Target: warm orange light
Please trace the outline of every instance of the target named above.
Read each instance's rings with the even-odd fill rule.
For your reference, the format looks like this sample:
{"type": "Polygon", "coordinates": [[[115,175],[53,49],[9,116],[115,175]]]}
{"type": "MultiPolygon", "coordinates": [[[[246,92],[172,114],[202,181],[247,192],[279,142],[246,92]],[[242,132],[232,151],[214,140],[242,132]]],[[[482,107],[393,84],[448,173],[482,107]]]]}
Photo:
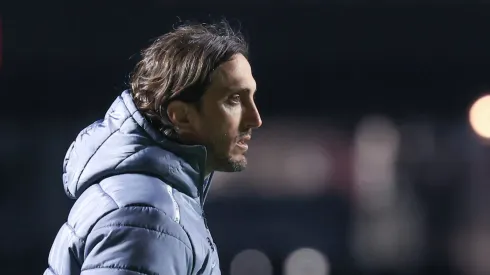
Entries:
{"type": "Polygon", "coordinates": [[[469,112],[469,120],[472,127],[476,134],[484,138],[490,139],[490,95],[486,95],[478,99],[472,106],[469,112]]]}

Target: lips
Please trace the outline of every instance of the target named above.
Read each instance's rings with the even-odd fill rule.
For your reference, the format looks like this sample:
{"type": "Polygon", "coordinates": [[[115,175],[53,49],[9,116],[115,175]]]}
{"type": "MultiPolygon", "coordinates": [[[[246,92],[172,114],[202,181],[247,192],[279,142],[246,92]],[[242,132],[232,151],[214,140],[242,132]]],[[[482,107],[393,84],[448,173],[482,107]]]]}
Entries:
{"type": "Polygon", "coordinates": [[[237,141],[237,145],[241,148],[245,150],[249,149],[248,148],[248,146],[247,142],[250,141],[251,137],[252,136],[244,136],[242,137],[237,141]]]}
{"type": "Polygon", "coordinates": [[[246,136],[241,137],[238,141],[238,143],[246,143],[251,140],[251,136],[248,135],[246,136]]]}

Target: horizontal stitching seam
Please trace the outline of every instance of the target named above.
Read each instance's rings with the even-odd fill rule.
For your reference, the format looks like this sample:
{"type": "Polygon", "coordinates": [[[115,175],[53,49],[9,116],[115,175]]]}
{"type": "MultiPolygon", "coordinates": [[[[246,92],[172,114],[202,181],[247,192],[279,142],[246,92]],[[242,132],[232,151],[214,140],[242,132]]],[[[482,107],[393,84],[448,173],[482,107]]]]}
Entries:
{"type": "Polygon", "coordinates": [[[107,269],[120,270],[132,272],[139,274],[146,275],[158,275],[158,273],[150,272],[143,272],[138,270],[134,270],[134,268],[125,267],[121,266],[90,266],[85,268],[84,268],[80,271],[85,271],[97,269],[107,269]]]}
{"type": "Polygon", "coordinates": [[[127,224],[114,223],[114,224],[105,225],[105,226],[94,229],[94,231],[106,228],[115,227],[123,227],[139,229],[145,229],[155,233],[163,234],[163,235],[172,237],[179,241],[180,242],[187,248],[192,251],[192,250],[186,243],[176,236],[171,234],[168,232],[161,231],[153,228],[140,226],[137,225],[127,224]]]}

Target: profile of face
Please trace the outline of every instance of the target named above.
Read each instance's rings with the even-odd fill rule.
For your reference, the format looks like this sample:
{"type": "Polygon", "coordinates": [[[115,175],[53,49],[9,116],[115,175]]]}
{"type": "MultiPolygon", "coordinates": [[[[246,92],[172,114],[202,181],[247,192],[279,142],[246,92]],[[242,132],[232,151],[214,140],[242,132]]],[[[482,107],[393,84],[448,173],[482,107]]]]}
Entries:
{"type": "Polygon", "coordinates": [[[251,138],[253,129],[260,127],[262,123],[260,115],[254,100],[256,89],[256,83],[253,77],[250,64],[243,55],[235,55],[231,60],[222,64],[212,73],[210,85],[204,94],[198,108],[187,103],[185,115],[185,130],[181,133],[194,143],[205,145],[208,153],[207,162],[208,169],[213,171],[232,172],[242,171],[247,165],[246,153],[248,149],[248,142],[251,138]]]}

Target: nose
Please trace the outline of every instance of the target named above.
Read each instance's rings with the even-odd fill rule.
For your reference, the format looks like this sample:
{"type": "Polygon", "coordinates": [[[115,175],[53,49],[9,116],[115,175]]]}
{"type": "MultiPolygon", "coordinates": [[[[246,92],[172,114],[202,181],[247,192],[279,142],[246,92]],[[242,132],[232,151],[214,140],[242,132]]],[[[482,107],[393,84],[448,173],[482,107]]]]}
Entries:
{"type": "Polygon", "coordinates": [[[255,103],[252,103],[248,109],[247,112],[246,116],[246,120],[247,128],[254,129],[261,127],[262,123],[262,120],[259,112],[257,107],[255,103]]]}

